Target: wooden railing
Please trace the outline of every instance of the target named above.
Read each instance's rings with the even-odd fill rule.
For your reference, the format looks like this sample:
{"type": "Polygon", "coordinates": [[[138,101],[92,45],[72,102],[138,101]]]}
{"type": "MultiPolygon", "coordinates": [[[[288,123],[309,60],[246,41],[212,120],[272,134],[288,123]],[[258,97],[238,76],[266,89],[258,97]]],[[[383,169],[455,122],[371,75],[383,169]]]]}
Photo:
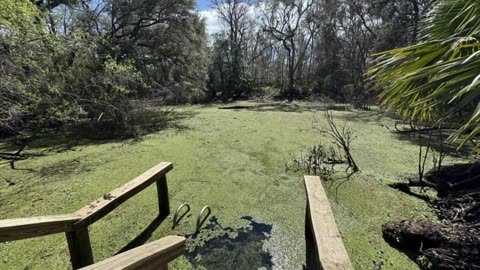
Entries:
{"type": "Polygon", "coordinates": [[[168,236],[161,239],[141,246],[117,255],[95,264],[81,269],[82,270],[168,270],[168,263],[174,259],[180,256],[184,253],[186,240],[184,237],[176,236],[168,236]]]}
{"type": "Polygon", "coordinates": [[[117,207],[155,182],[157,187],[160,216],[167,216],[170,212],[169,206],[168,189],[166,175],[173,167],[172,163],[163,162],[157,165],[126,184],[104,195],[90,204],[72,214],[12,219],[6,220],[0,220],[0,242],[11,241],[60,233],[66,233],[73,270],[93,264],[93,257],[88,230],[88,226],[97,221],[112,211],[117,207]]]}
{"type": "Polygon", "coordinates": [[[342,269],[349,270],[353,269],[336,224],[330,204],[323,187],[319,176],[305,176],[304,180],[307,197],[307,202],[305,224],[307,248],[307,269],[313,269],[338,270],[342,269]]]}

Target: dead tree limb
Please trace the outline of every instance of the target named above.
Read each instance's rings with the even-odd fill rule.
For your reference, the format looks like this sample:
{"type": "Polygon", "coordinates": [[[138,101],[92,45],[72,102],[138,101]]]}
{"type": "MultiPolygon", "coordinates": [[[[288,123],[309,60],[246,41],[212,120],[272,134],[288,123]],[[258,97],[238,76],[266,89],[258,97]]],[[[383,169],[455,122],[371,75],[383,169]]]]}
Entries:
{"type": "Polygon", "coordinates": [[[325,111],[325,117],[329,126],[325,131],[329,134],[344,151],[345,155],[349,168],[351,168],[353,172],[358,172],[359,168],[353,158],[351,154],[351,143],[354,139],[354,134],[352,130],[347,127],[346,123],[340,128],[338,128],[336,123],[335,123],[333,115],[330,111],[325,111]]]}

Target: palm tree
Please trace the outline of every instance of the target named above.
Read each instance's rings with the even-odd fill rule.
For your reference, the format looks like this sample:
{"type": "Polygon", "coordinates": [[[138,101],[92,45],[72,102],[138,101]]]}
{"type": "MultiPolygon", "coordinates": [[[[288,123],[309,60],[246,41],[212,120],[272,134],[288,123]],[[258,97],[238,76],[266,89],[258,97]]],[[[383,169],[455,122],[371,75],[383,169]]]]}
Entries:
{"type": "Polygon", "coordinates": [[[380,97],[384,105],[410,119],[415,121],[426,122],[441,122],[454,119],[462,125],[450,139],[455,141],[463,134],[468,134],[463,140],[460,147],[480,132],[480,0],[439,0],[428,16],[424,21],[418,44],[376,54],[372,66],[369,70],[367,75],[373,82],[377,89],[382,89],[380,97]]]}

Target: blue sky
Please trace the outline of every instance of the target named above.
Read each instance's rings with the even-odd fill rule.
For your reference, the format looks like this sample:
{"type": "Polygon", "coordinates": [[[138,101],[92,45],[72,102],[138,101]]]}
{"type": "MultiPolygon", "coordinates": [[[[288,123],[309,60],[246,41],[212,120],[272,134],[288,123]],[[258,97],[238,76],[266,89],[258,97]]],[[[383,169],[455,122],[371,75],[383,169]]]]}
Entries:
{"type": "Polygon", "coordinates": [[[201,11],[209,9],[210,5],[210,0],[197,0],[198,9],[201,11]]]}
{"type": "Polygon", "coordinates": [[[211,0],[196,0],[197,4],[197,8],[200,12],[200,16],[204,18],[206,22],[207,33],[210,34],[216,33],[220,31],[222,27],[221,28],[221,24],[219,21],[215,10],[211,8],[211,0]]]}

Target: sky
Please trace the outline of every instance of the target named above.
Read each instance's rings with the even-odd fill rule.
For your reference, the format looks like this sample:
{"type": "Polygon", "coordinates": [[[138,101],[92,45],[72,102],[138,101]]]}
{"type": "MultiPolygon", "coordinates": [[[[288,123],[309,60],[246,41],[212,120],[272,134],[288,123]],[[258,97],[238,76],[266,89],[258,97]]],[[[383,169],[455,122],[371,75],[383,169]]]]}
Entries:
{"type": "Polygon", "coordinates": [[[197,0],[197,5],[199,10],[202,11],[206,10],[210,8],[210,0],[197,0]]]}
{"type": "Polygon", "coordinates": [[[219,32],[221,29],[221,24],[217,18],[217,14],[216,14],[215,10],[212,9],[211,6],[210,0],[197,0],[197,7],[200,12],[200,15],[206,19],[207,33],[210,35],[219,32]]]}
{"type": "MultiPolygon", "coordinates": [[[[196,0],[197,4],[197,8],[200,14],[206,21],[206,28],[208,34],[211,35],[215,33],[220,32],[222,29],[222,23],[218,20],[217,13],[212,7],[211,4],[211,0],[196,0]]],[[[257,18],[259,14],[258,13],[258,7],[251,6],[248,13],[249,17],[253,18],[257,18]]]]}

